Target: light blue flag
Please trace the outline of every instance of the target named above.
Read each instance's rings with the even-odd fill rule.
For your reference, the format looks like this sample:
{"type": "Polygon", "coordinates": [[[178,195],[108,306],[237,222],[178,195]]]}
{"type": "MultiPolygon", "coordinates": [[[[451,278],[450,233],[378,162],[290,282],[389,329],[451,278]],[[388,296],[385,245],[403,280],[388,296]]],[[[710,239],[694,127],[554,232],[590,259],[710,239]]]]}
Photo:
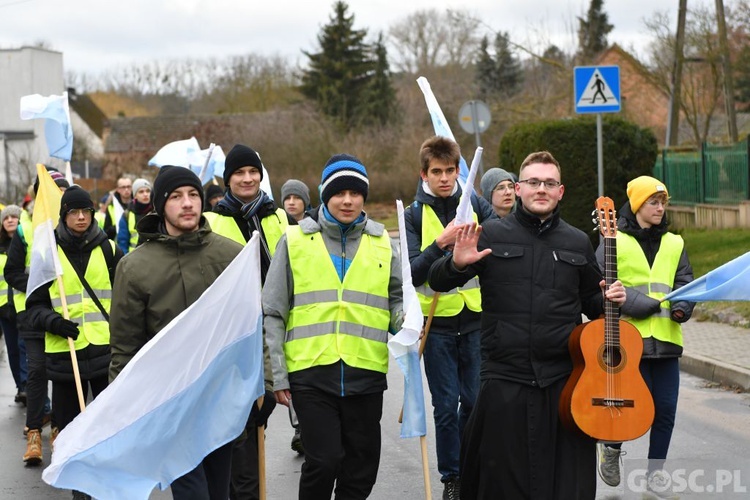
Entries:
{"type": "MultiPolygon", "coordinates": [[[[431,87],[428,81],[425,77],[418,77],[417,82],[423,93],[433,126],[435,135],[445,137],[455,141],[455,138],[437,100],[432,92],[431,87]]],[[[459,164],[459,183],[462,189],[464,189],[469,173],[469,169],[462,155],[459,164]]]]}
{"type": "Polygon", "coordinates": [[[683,287],[668,294],[663,300],[677,301],[684,300],[697,302],[706,301],[750,301],[750,251],[743,255],[713,270],[683,287]]]}
{"type": "Polygon", "coordinates": [[[419,337],[423,322],[421,307],[412,282],[410,265],[405,235],[404,210],[402,201],[397,199],[397,205],[399,224],[402,268],[404,320],[401,331],[388,341],[388,348],[404,374],[404,396],[402,425],[400,434],[402,438],[426,436],[426,418],[422,380],[421,366],[419,356],[419,337]]]}
{"type": "Polygon", "coordinates": [[[104,391],[60,433],[55,443],[51,465],[45,469],[42,476],[45,482],[59,488],[79,490],[99,499],[147,499],[155,486],[165,490],[174,480],[195,468],[207,454],[236,438],[243,431],[253,403],[264,391],[259,239],[256,231],[242,251],[200,298],[171,322],[140,350],[110,386],[104,391]]]}
{"type": "Polygon", "coordinates": [[[201,149],[196,137],[189,138],[191,139],[174,141],[163,146],[148,162],[149,166],[161,167],[165,165],[169,165],[180,166],[190,168],[192,162],[200,153],[201,149]]]}
{"type": "Polygon", "coordinates": [[[45,138],[50,156],[66,161],[70,161],[72,155],[73,141],[73,134],[71,124],[67,92],[63,92],[62,96],[52,95],[47,97],[36,94],[23,96],[20,101],[20,119],[25,120],[45,118],[45,138]]]}

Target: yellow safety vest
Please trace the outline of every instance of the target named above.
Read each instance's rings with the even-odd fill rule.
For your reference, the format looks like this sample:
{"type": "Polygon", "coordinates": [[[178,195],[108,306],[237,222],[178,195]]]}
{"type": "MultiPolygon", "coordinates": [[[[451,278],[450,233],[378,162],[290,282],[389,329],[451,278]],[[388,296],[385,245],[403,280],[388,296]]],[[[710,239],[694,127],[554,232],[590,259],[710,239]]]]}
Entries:
{"type": "MultiPolygon", "coordinates": [[[[90,344],[99,345],[108,345],[110,339],[108,322],[94,301],[89,296],[64,252],[58,245],[58,254],[63,271],[63,282],[70,321],[78,322],[80,334],[74,343],[76,350],[81,350],[90,344]]],[[[106,311],[110,311],[112,292],[106,260],[100,246],[93,249],[84,276],[106,311]]],[[[67,339],[46,331],[45,338],[45,352],[50,353],[65,352],[69,350],[67,339]]],[[[53,283],[49,289],[50,298],[54,310],[62,315],[63,311],[62,302],[57,284],[53,283]]],[[[115,245],[110,239],[113,250],[115,245]]]]}
{"type": "MultiPolygon", "coordinates": [[[[268,216],[261,219],[260,221],[271,256],[273,256],[278,242],[289,224],[286,212],[280,208],[276,210],[275,216],[268,216]]],[[[203,214],[208,221],[212,231],[222,236],[226,237],[243,245],[247,243],[243,234],[236,222],[234,217],[221,215],[215,212],[207,212],[203,214]]]]}
{"type": "MultiPolygon", "coordinates": [[[[16,237],[21,237],[25,244],[25,269],[27,276],[30,268],[33,237],[33,230],[32,221],[29,219],[24,220],[22,219],[18,226],[16,237]]],[[[13,289],[13,297],[16,313],[25,311],[26,307],[26,294],[19,290],[13,289]]]]}
{"type": "Polygon", "coordinates": [[[103,229],[106,217],[106,214],[102,212],[98,209],[94,214],[94,218],[97,222],[98,226],[103,229]]]}
{"type": "MultiPolygon", "coordinates": [[[[662,236],[659,250],[650,268],[646,257],[636,238],[622,232],[618,232],[616,237],[617,247],[617,255],[618,277],[624,286],[636,289],[652,298],[660,300],[673,290],[674,280],[685,241],[679,236],[671,233],[666,233],[662,236]]],[[[639,319],[626,316],[622,318],[637,328],[643,338],[653,337],[658,340],[682,346],[683,342],[681,325],[670,318],[670,301],[663,301],[659,312],[647,318],[639,319]]]]}
{"type": "Polygon", "coordinates": [[[128,230],[130,235],[129,246],[129,250],[132,250],[136,248],[138,241],[138,233],[136,227],[136,219],[135,214],[131,211],[127,211],[128,217],[128,230]]]}
{"type": "MultiPolygon", "coordinates": [[[[0,272],[0,307],[5,306],[8,302],[8,285],[6,280],[5,282],[4,276],[2,272],[0,272]]],[[[4,269],[5,265],[7,261],[7,254],[0,254],[0,269],[4,269]]]]}
{"type": "MultiPolygon", "coordinates": [[[[474,277],[462,287],[453,289],[448,292],[441,292],[435,311],[434,316],[439,317],[451,317],[460,313],[465,305],[472,311],[481,312],[481,295],[478,278],[474,277]]],[[[444,227],[430,205],[422,204],[422,229],[421,233],[422,241],[421,251],[425,250],[443,231],[444,227]]],[[[424,284],[416,288],[423,315],[428,317],[435,292],[429,287],[429,283],[425,282],[424,284]]],[[[472,211],[474,223],[478,221],[477,215],[472,211]]]]}
{"type": "Polygon", "coordinates": [[[388,235],[374,236],[363,234],[358,249],[342,283],[331,259],[320,233],[304,234],[299,226],[290,226],[286,232],[289,251],[289,260],[294,282],[293,305],[289,313],[284,350],[288,372],[295,372],[315,366],[330,365],[340,360],[352,367],[386,373],[388,368],[387,340],[390,321],[389,290],[391,259],[391,248],[388,235]]]}

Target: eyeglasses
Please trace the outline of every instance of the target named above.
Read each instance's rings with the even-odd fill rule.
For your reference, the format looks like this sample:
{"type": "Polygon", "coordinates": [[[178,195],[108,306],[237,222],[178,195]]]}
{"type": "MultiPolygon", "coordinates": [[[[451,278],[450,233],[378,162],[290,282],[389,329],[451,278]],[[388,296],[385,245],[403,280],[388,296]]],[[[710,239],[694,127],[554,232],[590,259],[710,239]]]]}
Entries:
{"type": "Polygon", "coordinates": [[[131,189],[132,191],[132,185],[126,185],[122,186],[117,186],[117,188],[118,190],[123,189],[131,189]]]}
{"type": "Polygon", "coordinates": [[[93,214],[93,210],[86,208],[82,209],[73,209],[66,211],[67,215],[72,215],[76,217],[78,217],[83,214],[84,215],[91,215],[93,214]]]}
{"type": "Polygon", "coordinates": [[[561,182],[553,180],[549,180],[545,181],[539,179],[533,178],[531,179],[519,180],[518,183],[526,183],[531,189],[536,189],[543,185],[545,189],[550,190],[557,188],[561,185],[561,182]]]}
{"type": "Polygon", "coordinates": [[[668,200],[654,199],[653,200],[649,200],[645,203],[650,206],[656,207],[660,205],[666,208],[669,202],[668,200]]]}

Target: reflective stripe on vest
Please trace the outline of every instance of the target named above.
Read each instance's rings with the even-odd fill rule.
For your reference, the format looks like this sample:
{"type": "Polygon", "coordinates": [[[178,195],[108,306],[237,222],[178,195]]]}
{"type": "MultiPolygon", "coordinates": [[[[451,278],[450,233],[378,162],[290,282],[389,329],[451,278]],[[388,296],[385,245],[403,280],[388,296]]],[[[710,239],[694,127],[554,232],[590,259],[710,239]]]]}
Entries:
{"type": "MultiPolygon", "coordinates": [[[[461,312],[465,304],[471,311],[481,312],[481,295],[478,278],[473,276],[463,287],[453,289],[447,292],[441,292],[434,316],[439,317],[450,317],[455,316],[461,312]]],[[[419,250],[423,251],[440,235],[444,228],[431,206],[422,204],[422,246],[419,250]]],[[[426,281],[424,284],[416,288],[422,311],[424,316],[428,316],[431,308],[433,297],[435,293],[426,281]]],[[[477,215],[472,211],[473,222],[479,221],[477,215]]]]}
{"type": "MultiPolygon", "coordinates": [[[[618,231],[617,236],[617,256],[618,276],[623,285],[637,290],[652,298],[660,300],[672,290],[675,276],[685,241],[679,236],[671,233],[665,233],[661,239],[659,250],[650,269],[645,255],[638,241],[632,236],[618,231]]],[[[644,319],[637,319],[623,315],[623,319],[637,328],[643,338],[653,337],[659,340],[682,346],[683,342],[681,325],[670,318],[670,301],[663,301],[659,312],[644,319]]]]}
{"type": "Polygon", "coordinates": [[[286,232],[289,251],[289,260],[294,283],[293,304],[289,314],[284,349],[288,372],[295,372],[315,366],[329,365],[341,360],[349,366],[386,373],[388,368],[387,340],[390,321],[389,294],[390,271],[392,254],[388,235],[374,236],[363,234],[358,248],[342,284],[320,233],[304,234],[299,226],[289,226],[286,232]]]}
{"type": "MultiPolygon", "coordinates": [[[[65,292],[65,297],[70,320],[79,324],[79,335],[74,344],[76,350],[81,350],[90,344],[99,345],[109,345],[109,326],[104,316],[83,286],[76,272],[64,252],[58,247],[58,254],[63,271],[63,284],[65,292]]],[[[106,311],[110,311],[112,292],[106,260],[102,250],[99,246],[92,250],[84,276],[106,311]]],[[[67,339],[47,332],[45,336],[45,353],[65,352],[69,351],[67,339]]],[[[51,302],[55,311],[63,315],[62,299],[59,292],[59,288],[54,282],[49,289],[51,302]]],[[[108,243],[114,247],[114,242],[109,239],[108,243]]]]}
{"type": "MultiPolygon", "coordinates": [[[[2,273],[0,271],[0,307],[5,306],[8,302],[8,285],[2,273]]],[[[0,254],[0,269],[4,269],[5,265],[7,261],[7,254],[0,254]]]]}
{"type": "MultiPolygon", "coordinates": [[[[263,231],[271,256],[275,253],[276,246],[288,225],[288,219],[284,210],[279,208],[275,213],[260,220],[263,231]]],[[[215,212],[207,212],[203,214],[208,221],[212,231],[222,236],[226,237],[243,245],[247,243],[234,217],[222,215],[215,212]]]]}
{"type": "Polygon", "coordinates": [[[138,233],[136,227],[136,219],[135,215],[132,211],[128,211],[128,230],[130,235],[129,246],[129,250],[132,250],[136,248],[138,241],[138,233]]]}
{"type": "MultiPolygon", "coordinates": [[[[31,252],[33,240],[33,228],[31,220],[22,220],[18,227],[16,237],[21,237],[25,247],[25,271],[28,276],[31,260],[31,252]]],[[[25,311],[26,307],[26,294],[18,290],[14,290],[13,297],[15,309],[17,313],[25,311]]]]}

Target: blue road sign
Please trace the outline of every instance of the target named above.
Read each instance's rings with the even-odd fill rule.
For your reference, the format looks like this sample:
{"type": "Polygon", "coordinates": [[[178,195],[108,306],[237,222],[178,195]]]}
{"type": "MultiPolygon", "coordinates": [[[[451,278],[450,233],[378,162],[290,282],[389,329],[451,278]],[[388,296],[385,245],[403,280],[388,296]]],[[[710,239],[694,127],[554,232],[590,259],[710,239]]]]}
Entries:
{"type": "Polygon", "coordinates": [[[621,112],[620,80],[619,66],[586,66],[574,68],[575,112],[580,114],[593,113],[606,113],[621,112]]]}

